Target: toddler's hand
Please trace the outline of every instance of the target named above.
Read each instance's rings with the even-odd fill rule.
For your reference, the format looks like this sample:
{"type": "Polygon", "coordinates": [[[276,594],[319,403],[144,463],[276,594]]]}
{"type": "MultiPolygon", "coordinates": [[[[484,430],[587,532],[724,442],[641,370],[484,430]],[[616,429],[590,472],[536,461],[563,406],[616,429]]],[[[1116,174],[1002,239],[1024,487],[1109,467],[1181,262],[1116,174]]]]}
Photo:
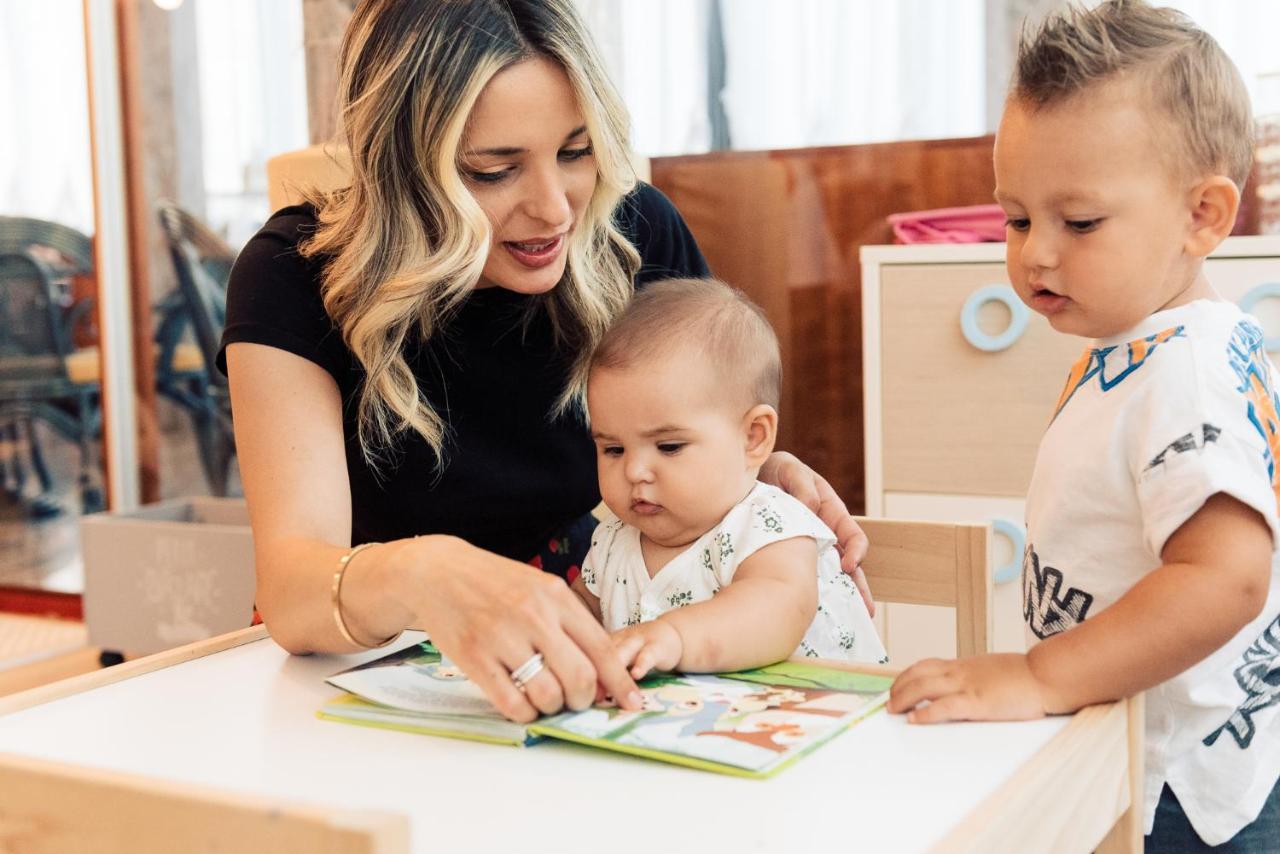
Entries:
{"type": "Polygon", "coordinates": [[[992,654],[957,660],[926,659],[918,662],[901,673],[892,685],[887,708],[892,713],[906,712],[909,723],[933,723],[954,720],[1019,720],[1040,718],[1045,715],[1044,689],[1033,673],[1024,654],[992,654]],[[918,707],[923,701],[929,701],[928,706],[918,707]]]}
{"type": "Polygon", "coordinates": [[[634,679],[639,679],[652,670],[675,670],[683,653],[683,643],[679,632],[665,620],[658,619],[629,626],[612,634],[612,638],[619,657],[634,679]]]}

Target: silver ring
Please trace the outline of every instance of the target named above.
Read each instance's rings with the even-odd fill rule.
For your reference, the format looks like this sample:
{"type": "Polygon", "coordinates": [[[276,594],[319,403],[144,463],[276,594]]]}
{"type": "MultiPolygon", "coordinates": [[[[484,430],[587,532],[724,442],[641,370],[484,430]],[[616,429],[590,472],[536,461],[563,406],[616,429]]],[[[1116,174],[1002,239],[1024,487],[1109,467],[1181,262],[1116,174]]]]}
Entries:
{"type": "Polygon", "coordinates": [[[536,653],[509,674],[517,690],[523,693],[526,689],[527,683],[543,670],[544,662],[542,653],[536,653]]]}

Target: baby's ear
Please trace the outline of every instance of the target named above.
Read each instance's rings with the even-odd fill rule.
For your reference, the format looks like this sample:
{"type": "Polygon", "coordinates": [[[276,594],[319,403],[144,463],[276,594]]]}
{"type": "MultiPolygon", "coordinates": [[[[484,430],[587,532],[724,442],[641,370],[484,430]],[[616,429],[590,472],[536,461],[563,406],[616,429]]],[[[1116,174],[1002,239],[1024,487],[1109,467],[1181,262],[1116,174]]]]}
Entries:
{"type": "Polygon", "coordinates": [[[778,421],[778,412],[769,404],[758,404],[748,411],[744,417],[747,456],[749,464],[756,467],[761,466],[773,451],[776,440],[778,421]]]}
{"type": "Polygon", "coordinates": [[[1216,175],[1205,179],[1191,190],[1189,200],[1191,219],[1190,228],[1184,248],[1187,254],[1196,257],[1206,257],[1230,234],[1235,222],[1240,200],[1240,191],[1232,180],[1222,175],[1216,175]]]}

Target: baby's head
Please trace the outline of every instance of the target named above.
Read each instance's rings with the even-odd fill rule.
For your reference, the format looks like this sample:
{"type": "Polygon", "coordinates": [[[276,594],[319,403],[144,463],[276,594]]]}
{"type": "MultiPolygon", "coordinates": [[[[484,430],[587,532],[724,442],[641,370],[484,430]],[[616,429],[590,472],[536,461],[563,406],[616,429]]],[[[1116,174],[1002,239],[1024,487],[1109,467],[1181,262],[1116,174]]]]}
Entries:
{"type": "Polygon", "coordinates": [[[741,293],[716,280],[676,279],[655,282],[639,292],[601,341],[591,357],[587,390],[587,407],[597,451],[599,483],[604,501],[620,519],[638,528],[650,539],[664,547],[688,544],[711,528],[748,492],[775,442],[781,366],[778,342],[762,312],[741,293]]]}
{"type": "Polygon", "coordinates": [[[1252,157],[1252,122],[1249,98],[1236,68],[1213,39],[1180,13],[1129,0],[1110,0],[1090,10],[1072,8],[1050,16],[1037,30],[1024,32],[995,148],[996,196],[1008,216],[1007,266],[1019,296],[1061,331],[1093,338],[1125,332],[1155,311],[1187,302],[1202,290],[1201,262],[1231,230],[1252,157]]]}

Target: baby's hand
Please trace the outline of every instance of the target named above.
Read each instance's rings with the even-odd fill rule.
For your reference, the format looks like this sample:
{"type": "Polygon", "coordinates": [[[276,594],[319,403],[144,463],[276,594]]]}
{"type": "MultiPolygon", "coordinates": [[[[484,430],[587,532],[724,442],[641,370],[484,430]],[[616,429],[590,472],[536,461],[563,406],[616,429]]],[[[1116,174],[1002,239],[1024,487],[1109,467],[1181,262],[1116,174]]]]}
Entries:
{"type": "Polygon", "coordinates": [[[954,720],[1019,720],[1039,718],[1045,715],[1044,689],[1033,673],[1024,654],[992,654],[957,660],[926,659],[918,662],[901,673],[892,685],[887,709],[894,713],[906,712],[909,723],[933,723],[954,720]],[[923,701],[929,701],[927,706],[919,707],[923,701]]]}
{"type": "Polygon", "coordinates": [[[675,670],[683,653],[683,643],[679,632],[665,620],[658,619],[629,626],[612,634],[612,638],[617,652],[634,679],[639,679],[652,670],[675,670]]]}

